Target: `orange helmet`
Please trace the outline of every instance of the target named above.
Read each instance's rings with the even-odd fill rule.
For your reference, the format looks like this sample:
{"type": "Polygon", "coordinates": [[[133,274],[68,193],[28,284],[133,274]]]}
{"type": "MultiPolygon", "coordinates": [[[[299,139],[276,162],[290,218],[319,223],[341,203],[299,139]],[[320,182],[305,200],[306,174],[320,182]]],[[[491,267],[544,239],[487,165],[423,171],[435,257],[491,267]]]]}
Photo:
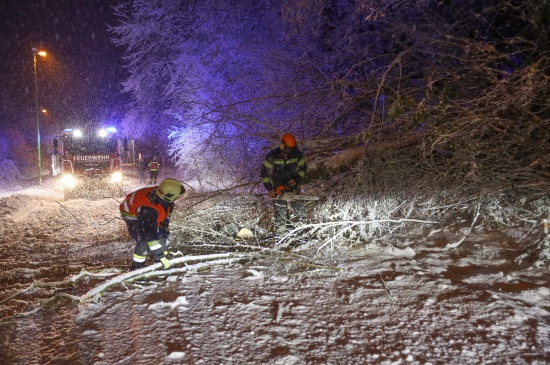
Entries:
{"type": "Polygon", "coordinates": [[[296,146],[296,142],[295,138],[292,134],[286,133],[282,135],[281,139],[281,143],[285,145],[287,147],[292,148],[296,146]]]}

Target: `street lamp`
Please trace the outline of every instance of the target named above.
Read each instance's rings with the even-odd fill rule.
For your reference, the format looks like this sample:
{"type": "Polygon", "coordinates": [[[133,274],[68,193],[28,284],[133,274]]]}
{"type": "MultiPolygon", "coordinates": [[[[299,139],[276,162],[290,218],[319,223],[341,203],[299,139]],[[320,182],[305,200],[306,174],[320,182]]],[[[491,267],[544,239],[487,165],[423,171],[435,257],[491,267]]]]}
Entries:
{"type": "Polygon", "coordinates": [[[32,48],[34,64],[35,91],[36,120],[37,142],[38,171],[38,182],[40,187],[42,184],[41,158],[40,138],[39,109],[39,99],[38,88],[37,65],[37,55],[44,57],[48,54],[44,51],[40,51],[36,48],[32,48]]]}

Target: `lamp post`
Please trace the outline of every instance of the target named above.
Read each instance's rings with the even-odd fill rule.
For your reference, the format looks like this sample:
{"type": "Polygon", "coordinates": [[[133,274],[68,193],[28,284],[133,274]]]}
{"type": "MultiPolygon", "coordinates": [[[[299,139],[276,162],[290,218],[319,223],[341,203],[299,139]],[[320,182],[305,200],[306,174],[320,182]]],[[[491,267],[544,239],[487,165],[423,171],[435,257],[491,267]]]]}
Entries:
{"type": "Polygon", "coordinates": [[[37,143],[38,172],[38,182],[40,187],[42,184],[42,179],[41,158],[40,135],[39,110],[39,99],[38,88],[37,65],[37,55],[44,57],[48,54],[44,51],[40,51],[36,48],[32,48],[34,64],[35,93],[36,118],[37,143]]]}

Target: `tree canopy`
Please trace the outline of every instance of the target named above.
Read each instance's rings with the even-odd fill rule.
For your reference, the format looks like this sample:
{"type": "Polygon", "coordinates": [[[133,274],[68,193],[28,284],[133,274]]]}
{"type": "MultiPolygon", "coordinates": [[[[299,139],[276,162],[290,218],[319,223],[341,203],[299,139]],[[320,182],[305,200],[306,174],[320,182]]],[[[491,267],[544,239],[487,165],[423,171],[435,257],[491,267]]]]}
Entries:
{"type": "MultiPolygon", "coordinates": [[[[412,181],[479,187],[496,182],[506,184],[533,184],[547,177],[549,124],[549,57],[550,3],[546,1],[448,1],[256,0],[208,1],[163,0],[159,1],[133,0],[116,7],[119,23],[112,28],[116,44],[126,48],[125,59],[130,74],[124,89],[133,95],[133,104],[125,120],[126,128],[141,138],[157,136],[180,167],[199,179],[214,175],[222,181],[232,182],[257,179],[258,167],[268,149],[282,132],[293,132],[308,155],[354,146],[365,146],[364,158],[356,170],[359,184],[367,189],[410,186],[412,181]]],[[[210,177],[208,183],[219,183],[210,177]]]]}

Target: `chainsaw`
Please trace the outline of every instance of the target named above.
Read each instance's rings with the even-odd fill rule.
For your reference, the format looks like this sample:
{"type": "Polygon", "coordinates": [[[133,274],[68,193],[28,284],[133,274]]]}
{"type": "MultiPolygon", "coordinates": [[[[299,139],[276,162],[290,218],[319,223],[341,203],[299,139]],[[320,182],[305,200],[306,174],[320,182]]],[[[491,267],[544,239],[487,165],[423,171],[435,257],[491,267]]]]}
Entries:
{"type": "Polygon", "coordinates": [[[289,202],[297,200],[306,200],[310,201],[315,200],[319,200],[319,197],[314,195],[307,195],[297,194],[292,191],[292,186],[288,184],[286,186],[284,185],[277,186],[275,190],[277,197],[276,199],[283,200],[289,202]]]}
{"type": "Polygon", "coordinates": [[[283,192],[283,193],[276,198],[276,199],[288,201],[294,201],[298,200],[307,201],[315,201],[319,200],[319,196],[309,195],[299,194],[288,192],[283,192]]]}

